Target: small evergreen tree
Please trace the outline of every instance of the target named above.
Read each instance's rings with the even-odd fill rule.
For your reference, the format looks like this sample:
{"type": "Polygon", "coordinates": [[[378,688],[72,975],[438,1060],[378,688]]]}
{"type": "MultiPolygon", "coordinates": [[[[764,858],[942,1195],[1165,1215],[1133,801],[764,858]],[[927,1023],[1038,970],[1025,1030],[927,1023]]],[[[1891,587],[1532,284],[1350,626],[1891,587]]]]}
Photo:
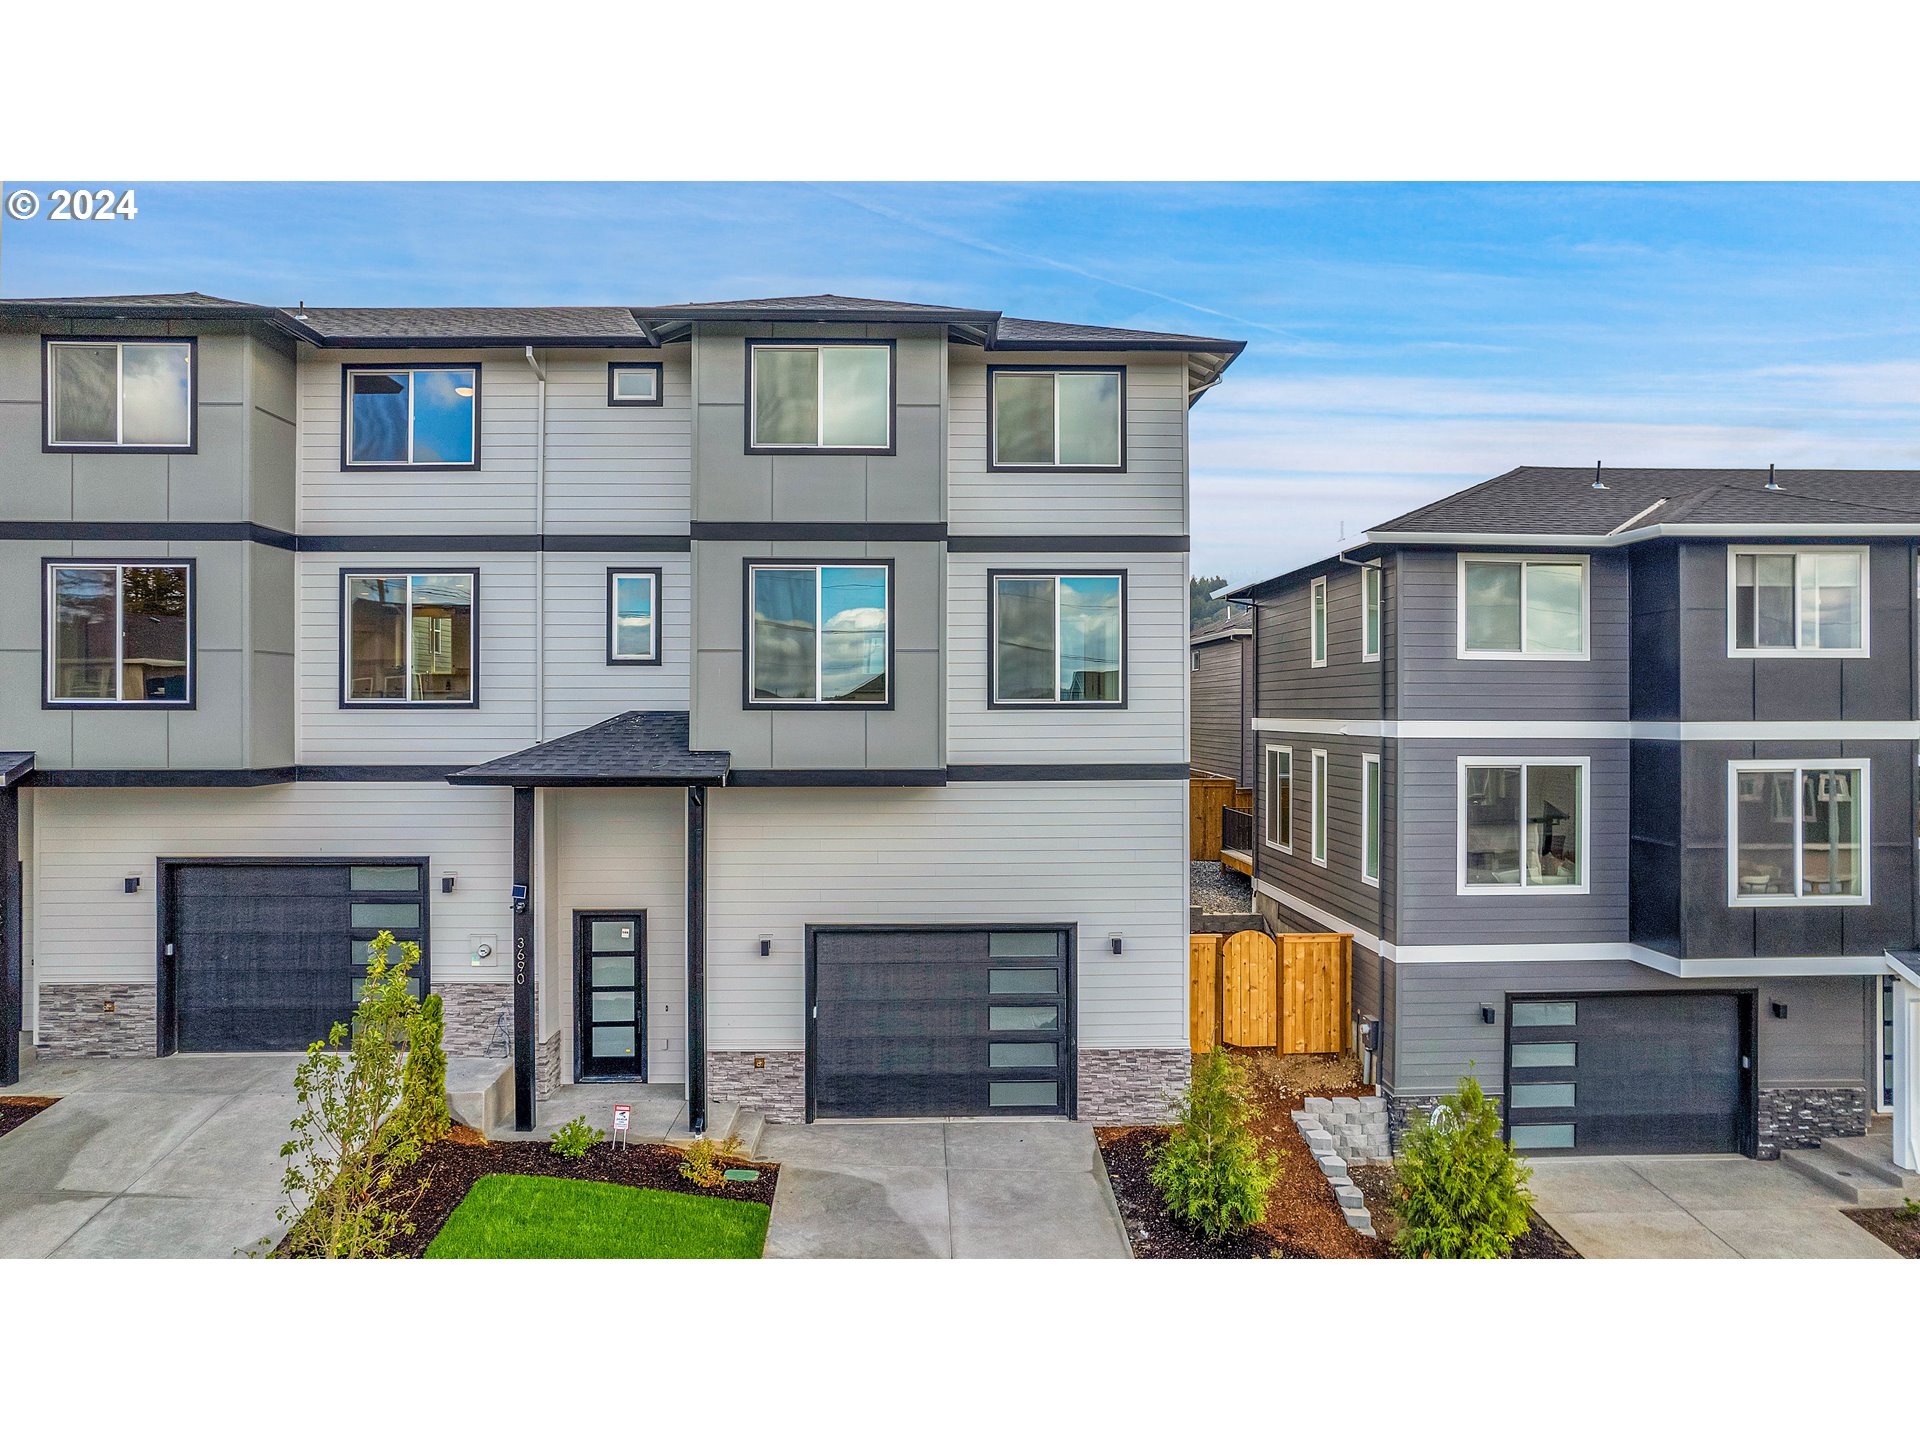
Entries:
{"type": "Polygon", "coordinates": [[[1175,1127],[1155,1154],[1149,1176],[1173,1216],[1200,1231],[1211,1242],[1246,1231],[1264,1219],[1267,1194],[1280,1168],[1279,1156],[1262,1156],[1251,1126],[1253,1111],[1243,1064],[1220,1048],[1196,1059],[1189,1086],[1174,1106],[1175,1127]]]}
{"type": "Polygon", "coordinates": [[[1441,1099],[1432,1116],[1418,1115],[1405,1138],[1404,1155],[1397,1167],[1395,1211],[1400,1226],[1394,1243],[1402,1255],[1419,1258],[1503,1258],[1510,1254],[1513,1242],[1529,1228],[1531,1195],[1526,1185],[1532,1174],[1502,1138],[1499,1107],[1486,1096],[1472,1074],[1462,1078],[1458,1093],[1441,1099]]]}
{"type": "Polygon", "coordinates": [[[405,1122],[414,1128],[422,1145],[430,1145],[446,1137],[452,1126],[446,1091],[447,1058],[443,1046],[444,1028],[443,1001],[440,995],[430,994],[423,999],[410,1023],[402,1086],[401,1113],[405,1122]]]}

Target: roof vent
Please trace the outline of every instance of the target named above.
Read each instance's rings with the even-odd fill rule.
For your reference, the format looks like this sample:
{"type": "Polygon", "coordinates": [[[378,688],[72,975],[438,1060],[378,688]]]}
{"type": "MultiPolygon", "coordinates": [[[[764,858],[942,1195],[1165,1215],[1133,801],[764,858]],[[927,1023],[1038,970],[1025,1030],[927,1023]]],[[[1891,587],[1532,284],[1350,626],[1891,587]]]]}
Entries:
{"type": "Polygon", "coordinates": [[[1775,477],[1775,466],[1770,463],[1768,479],[1764,487],[1767,491],[1780,491],[1784,488],[1779,485],[1775,477]]]}
{"type": "Polygon", "coordinates": [[[1604,491],[1610,488],[1601,477],[1601,462],[1596,462],[1595,476],[1590,488],[1597,491],[1604,491]]]}
{"type": "Polygon", "coordinates": [[[299,321],[306,321],[310,318],[305,311],[304,300],[298,302],[294,318],[299,321]]]}

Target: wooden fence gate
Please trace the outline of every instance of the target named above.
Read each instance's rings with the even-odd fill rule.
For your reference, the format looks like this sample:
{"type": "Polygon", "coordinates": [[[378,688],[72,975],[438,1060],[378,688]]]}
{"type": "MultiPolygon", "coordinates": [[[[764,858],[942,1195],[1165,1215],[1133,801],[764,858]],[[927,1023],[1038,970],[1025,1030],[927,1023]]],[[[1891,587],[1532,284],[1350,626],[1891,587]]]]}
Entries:
{"type": "Polygon", "coordinates": [[[1248,1048],[1272,1048],[1284,1054],[1339,1054],[1347,1050],[1352,936],[1344,934],[1285,934],[1278,939],[1251,929],[1226,936],[1199,934],[1190,935],[1190,1046],[1196,1054],[1211,1050],[1216,1043],[1248,1048]]]}

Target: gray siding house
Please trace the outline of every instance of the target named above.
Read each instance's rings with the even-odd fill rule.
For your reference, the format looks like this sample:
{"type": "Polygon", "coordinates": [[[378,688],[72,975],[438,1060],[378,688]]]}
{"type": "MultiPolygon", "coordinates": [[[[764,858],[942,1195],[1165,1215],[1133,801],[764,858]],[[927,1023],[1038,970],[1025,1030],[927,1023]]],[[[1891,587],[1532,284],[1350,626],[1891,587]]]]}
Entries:
{"type": "Polygon", "coordinates": [[[1256,619],[1255,899],[1279,926],[1355,933],[1354,1025],[1400,1118],[1472,1073],[1503,1100],[1513,1142],[1538,1153],[1732,1152],[1767,1157],[1831,1134],[1861,1134],[1873,1111],[1911,1105],[1913,1078],[1893,1039],[1912,987],[1893,954],[1915,946],[1919,472],[1631,470],[1596,472],[1524,467],[1375,528],[1346,553],[1233,593],[1256,619]]]}
{"type": "Polygon", "coordinates": [[[1192,767],[1197,772],[1234,779],[1241,789],[1252,786],[1254,773],[1252,628],[1244,607],[1233,607],[1225,614],[1194,629],[1190,634],[1192,767]]]}
{"type": "Polygon", "coordinates": [[[444,997],[452,1052],[513,1058],[519,1124],[558,1083],[633,1078],[685,1087],[697,1124],[710,1097],[754,1105],[770,1117],[1002,1114],[1147,1118],[1186,1072],[1187,410],[1242,348],[1209,338],[1017,320],[993,311],[823,296],[665,307],[285,310],[191,294],[0,302],[0,720],[0,1074],[14,1078],[22,1035],[44,1055],[298,1049],[350,1008],[369,939],[382,928],[422,944],[421,984],[444,997]]]}

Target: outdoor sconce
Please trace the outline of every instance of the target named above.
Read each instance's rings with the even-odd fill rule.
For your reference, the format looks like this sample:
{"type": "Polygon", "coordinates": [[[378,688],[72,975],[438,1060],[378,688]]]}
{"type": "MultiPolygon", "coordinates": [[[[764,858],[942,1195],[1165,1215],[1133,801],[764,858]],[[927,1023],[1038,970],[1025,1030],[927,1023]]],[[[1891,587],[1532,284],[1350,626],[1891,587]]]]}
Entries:
{"type": "Polygon", "coordinates": [[[124,880],[123,884],[124,894],[137,894],[141,887],[141,877],[137,875],[129,875],[124,880]]]}
{"type": "Polygon", "coordinates": [[[772,940],[769,936],[761,935],[758,941],[759,954],[764,957],[770,956],[772,940]]]}
{"type": "Polygon", "coordinates": [[[1769,1006],[1774,1019],[1785,1019],[1788,1015],[1788,1006],[1785,1002],[1773,1001],[1769,1006]]]}
{"type": "Polygon", "coordinates": [[[440,890],[442,894],[453,894],[456,884],[456,874],[452,872],[447,872],[442,874],[440,881],[440,890]]]}
{"type": "Polygon", "coordinates": [[[1491,1025],[1496,1023],[1496,1009],[1492,1006],[1481,1006],[1480,1011],[1480,1016],[1482,1023],[1491,1025]]]}
{"type": "Polygon", "coordinates": [[[1119,955],[1123,953],[1123,937],[1117,933],[1110,936],[1111,953],[1115,955],[1119,955]]]}

